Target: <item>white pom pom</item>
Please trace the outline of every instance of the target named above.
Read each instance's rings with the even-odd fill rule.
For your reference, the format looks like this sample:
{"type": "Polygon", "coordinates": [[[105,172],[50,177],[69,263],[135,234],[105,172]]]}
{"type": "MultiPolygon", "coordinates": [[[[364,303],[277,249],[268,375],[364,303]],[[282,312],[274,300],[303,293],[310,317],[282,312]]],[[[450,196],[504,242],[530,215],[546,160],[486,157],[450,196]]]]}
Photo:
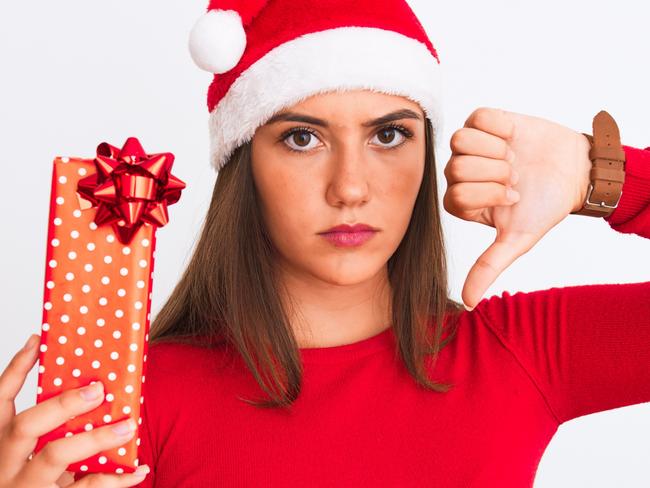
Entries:
{"type": "Polygon", "coordinates": [[[246,45],[246,36],[240,16],[235,10],[210,10],[199,19],[191,30],[189,40],[189,48],[192,59],[202,69],[214,73],[224,73],[236,66],[244,52],[246,45]]]}

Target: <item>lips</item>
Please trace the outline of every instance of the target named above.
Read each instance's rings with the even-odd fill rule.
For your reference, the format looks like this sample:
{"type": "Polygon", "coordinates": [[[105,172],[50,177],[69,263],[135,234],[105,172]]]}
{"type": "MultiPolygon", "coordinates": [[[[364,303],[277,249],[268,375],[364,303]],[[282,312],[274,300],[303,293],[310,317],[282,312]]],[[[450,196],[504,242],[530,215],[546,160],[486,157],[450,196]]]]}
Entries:
{"type": "Polygon", "coordinates": [[[331,228],[321,233],[321,234],[328,233],[339,233],[337,232],[349,233],[364,232],[377,231],[378,229],[363,223],[359,223],[354,225],[342,224],[331,228]]]}

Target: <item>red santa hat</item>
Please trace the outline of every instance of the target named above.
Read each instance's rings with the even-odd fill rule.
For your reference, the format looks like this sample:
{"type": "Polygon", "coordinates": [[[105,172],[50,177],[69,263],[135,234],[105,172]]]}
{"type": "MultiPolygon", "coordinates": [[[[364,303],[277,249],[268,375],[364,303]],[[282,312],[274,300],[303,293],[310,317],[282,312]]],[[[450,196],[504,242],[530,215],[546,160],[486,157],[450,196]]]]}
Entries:
{"type": "Polygon", "coordinates": [[[420,105],[434,127],[435,136],[442,128],[441,103],[441,73],[438,55],[421,24],[405,0],[303,0],[299,2],[287,0],[210,0],[207,12],[196,22],[190,34],[189,47],[192,58],[199,67],[215,75],[206,95],[209,114],[210,163],[218,172],[238,146],[251,140],[256,130],[278,111],[317,93],[350,89],[365,89],[407,97],[420,105]]]}

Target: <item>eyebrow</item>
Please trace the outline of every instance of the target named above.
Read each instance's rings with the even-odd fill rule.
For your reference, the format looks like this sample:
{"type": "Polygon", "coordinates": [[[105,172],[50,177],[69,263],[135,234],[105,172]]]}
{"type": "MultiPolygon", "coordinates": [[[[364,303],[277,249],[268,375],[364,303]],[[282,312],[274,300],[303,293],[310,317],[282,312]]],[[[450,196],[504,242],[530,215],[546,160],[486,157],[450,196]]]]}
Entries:
{"type": "MultiPolygon", "coordinates": [[[[328,128],[329,126],[328,122],[322,119],[294,112],[284,112],[273,115],[264,125],[269,125],[276,122],[283,121],[303,122],[328,128]]],[[[374,127],[398,120],[406,118],[422,120],[421,116],[415,112],[409,109],[401,109],[362,123],[362,127],[374,127]]]]}

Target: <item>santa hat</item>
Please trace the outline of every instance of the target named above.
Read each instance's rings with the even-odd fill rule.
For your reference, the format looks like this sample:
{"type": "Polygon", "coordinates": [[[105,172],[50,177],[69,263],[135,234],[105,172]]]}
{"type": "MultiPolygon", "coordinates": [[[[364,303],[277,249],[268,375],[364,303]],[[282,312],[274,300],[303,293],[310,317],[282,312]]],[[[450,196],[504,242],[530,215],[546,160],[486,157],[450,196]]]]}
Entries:
{"type": "Polygon", "coordinates": [[[317,93],[350,89],[365,89],[407,97],[420,105],[434,127],[434,137],[442,128],[441,103],[441,73],[438,55],[421,24],[405,0],[253,0],[210,0],[207,12],[197,21],[190,34],[189,47],[192,58],[199,67],[215,75],[206,96],[209,114],[210,162],[216,172],[220,170],[238,146],[251,140],[256,130],[278,111],[317,93]]]}

